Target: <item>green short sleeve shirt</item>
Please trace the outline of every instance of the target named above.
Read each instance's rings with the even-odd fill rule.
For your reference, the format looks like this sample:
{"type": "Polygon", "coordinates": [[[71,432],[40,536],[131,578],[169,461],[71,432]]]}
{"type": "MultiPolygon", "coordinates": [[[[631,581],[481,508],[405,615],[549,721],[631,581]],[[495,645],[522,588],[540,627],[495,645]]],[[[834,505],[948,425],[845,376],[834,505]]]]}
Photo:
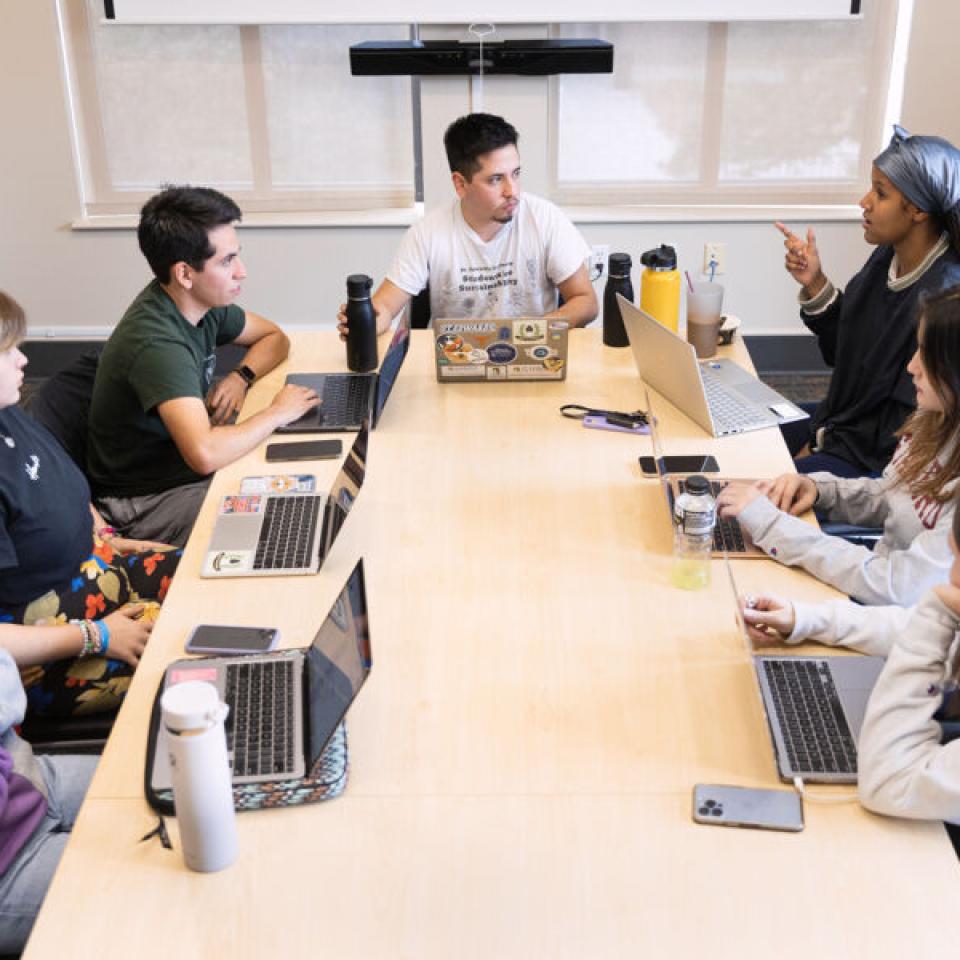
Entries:
{"type": "Polygon", "coordinates": [[[164,401],[184,397],[204,399],[213,379],[216,346],[234,341],[245,328],[245,312],[235,305],[211,309],[195,327],[186,320],[156,279],[137,296],[110,337],[99,362],[90,411],[88,451],[88,473],[96,496],[136,496],[156,493],[201,479],[184,461],[155,408],[164,401]]]}

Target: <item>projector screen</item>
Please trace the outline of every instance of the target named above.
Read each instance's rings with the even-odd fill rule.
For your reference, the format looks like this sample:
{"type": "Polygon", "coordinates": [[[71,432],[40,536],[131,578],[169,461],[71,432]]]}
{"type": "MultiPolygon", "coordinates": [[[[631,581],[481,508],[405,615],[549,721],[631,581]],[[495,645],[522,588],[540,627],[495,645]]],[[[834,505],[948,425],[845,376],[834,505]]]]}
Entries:
{"type": "Polygon", "coordinates": [[[485,0],[474,8],[432,0],[410,0],[402,5],[393,0],[372,0],[349,7],[333,0],[104,0],[106,19],[117,23],[168,24],[415,23],[427,24],[484,22],[498,24],[576,22],[618,22],[842,19],[860,15],[861,0],[671,0],[599,0],[586,6],[559,4],[554,0],[526,0],[521,5],[514,0],[485,0]]]}

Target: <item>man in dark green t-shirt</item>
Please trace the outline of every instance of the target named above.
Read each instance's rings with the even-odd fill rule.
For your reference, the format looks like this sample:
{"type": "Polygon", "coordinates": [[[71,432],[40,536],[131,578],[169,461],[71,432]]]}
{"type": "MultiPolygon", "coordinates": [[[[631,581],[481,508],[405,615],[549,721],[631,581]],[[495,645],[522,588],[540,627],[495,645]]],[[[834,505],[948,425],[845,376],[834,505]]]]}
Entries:
{"type": "Polygon", "coordinates": [[[210,188],[172,187],[153,197],[143,208],[138,233],[140,247],[156,276],[132,303],[111,336],[100,359],[90,411],[88,469],[99,511],[125,536],[182,545],[189,535],[213,472],[249,452],[282,425],[294,421],[320,402],[314,390],[286,385],[265,410],[239,424],[231,424],[251,384],[286,358],[290,341],[275,324],[234,304],[246,274],[234,225],[242,216],[234,201],[210,188]],[[215,386],[211,386],[217,345],[232,343],[248,347],[241,363],[215,386]]]}

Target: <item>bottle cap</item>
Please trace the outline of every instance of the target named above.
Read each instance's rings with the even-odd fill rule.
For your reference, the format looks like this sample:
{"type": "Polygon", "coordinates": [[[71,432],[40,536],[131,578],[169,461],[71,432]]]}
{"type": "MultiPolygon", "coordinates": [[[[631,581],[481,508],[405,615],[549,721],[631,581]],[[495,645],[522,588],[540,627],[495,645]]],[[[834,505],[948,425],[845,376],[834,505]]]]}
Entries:
{"type": "Polygon", "coordinates": [[[623,277],[628,276],[632,265],[630,254],[617,252],[609,254],[608,269],[608,275],[623,277]]]}
{"type": "Polygon", "coordinates": [[[368,276],[364,274],[352,274],[347,277],[347,294],[349,298],[356,299],[363,299],[369,296],[372,283],[372,279],[368,276]]]}
{"type": "Polygon", "coordinates": [[[160,698],[164,724],[171,732],[204,731],[222,718],[222,706],[218,690],[213,684],[203,681],[185,681],[168,688],[160,698]]]}
{"type": "Polygon", "coordinates": [[[667,245],[661,245],[658,247],[644,252],[641,256],[641,263],[645,266],[655,271],[666,271],[675,270],[677,266],[677,260],[675,248],[667,245]]]}
{"type": "Polygon", "coordinates": [[[694,475],[688,476],[684,482],[685,490],[691,494],[696,495],[702,495],[708,493],[710,489],[708,481],[703,475],[694,475]]]}

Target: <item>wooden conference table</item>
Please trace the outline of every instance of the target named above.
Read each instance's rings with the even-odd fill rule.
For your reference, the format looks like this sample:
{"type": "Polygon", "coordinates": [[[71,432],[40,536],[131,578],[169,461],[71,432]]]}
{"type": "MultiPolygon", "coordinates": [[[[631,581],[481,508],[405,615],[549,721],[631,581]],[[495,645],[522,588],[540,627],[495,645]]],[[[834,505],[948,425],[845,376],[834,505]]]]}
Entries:
{"type": "MultiPolygon", "coordinates": [[[[565,384],[437,385],[428,332],[414,332],[411,350],[370,447],[367,482],[333,552],[318,577],[201,582],[197,574],[218,495],[236,490],[242,476],[270,472],[259,449],[217,476],[25,954],[29,958],[131,957],[584,958],[617,957],[905,957],[937,954],[960,916],[960,872],[942,826],[876,818],[854,803],[805,804],[806,830],[798,835],[697,826],[691,821],[691,789],[699,781],[775,787],[779,784],[747,654],[734,623],[733,599],[719,561],[709,590],[688,594],[669,585],[670,529],[658,485],[639,476],[636,455],[650,452],[649,439],[587,429],[558,415],[564,401],[627,410],[643,405],[643,391],[628,351],[603,348],[596,329],[572,333],[570,376],[565,384]],[[189,629],[199,621],[279,626],[285,645],[307,644],[359,555],[365,556],[375,668],[349,715],[350,779],[344,796],[328,803],[239,815],[240,857],[234,867],[214,875],[191,874],[183,864],[174,820],[169,821],[175,852],[137,840],[157,822],[141,796],[147,716],[164,664],[181,653],[189,629]]],[[[775,430],[714,441],[664,401],[654,399],[670,452],[714,452],[727,475],[764,476],[789,468],[787,453],[775,430]]],[[[833,595],[810,578],[765,560],[734,560],[738,586],[813,598],[833,595]]],[[[297,336],[289,369],[344,369],[343,348],[332,332],[297,336]]],[[[286,368],[252,389],[250,410],[267,403],[286,368]]],[[[302,465],[328,485],[339,464],[302,465]]]]}

